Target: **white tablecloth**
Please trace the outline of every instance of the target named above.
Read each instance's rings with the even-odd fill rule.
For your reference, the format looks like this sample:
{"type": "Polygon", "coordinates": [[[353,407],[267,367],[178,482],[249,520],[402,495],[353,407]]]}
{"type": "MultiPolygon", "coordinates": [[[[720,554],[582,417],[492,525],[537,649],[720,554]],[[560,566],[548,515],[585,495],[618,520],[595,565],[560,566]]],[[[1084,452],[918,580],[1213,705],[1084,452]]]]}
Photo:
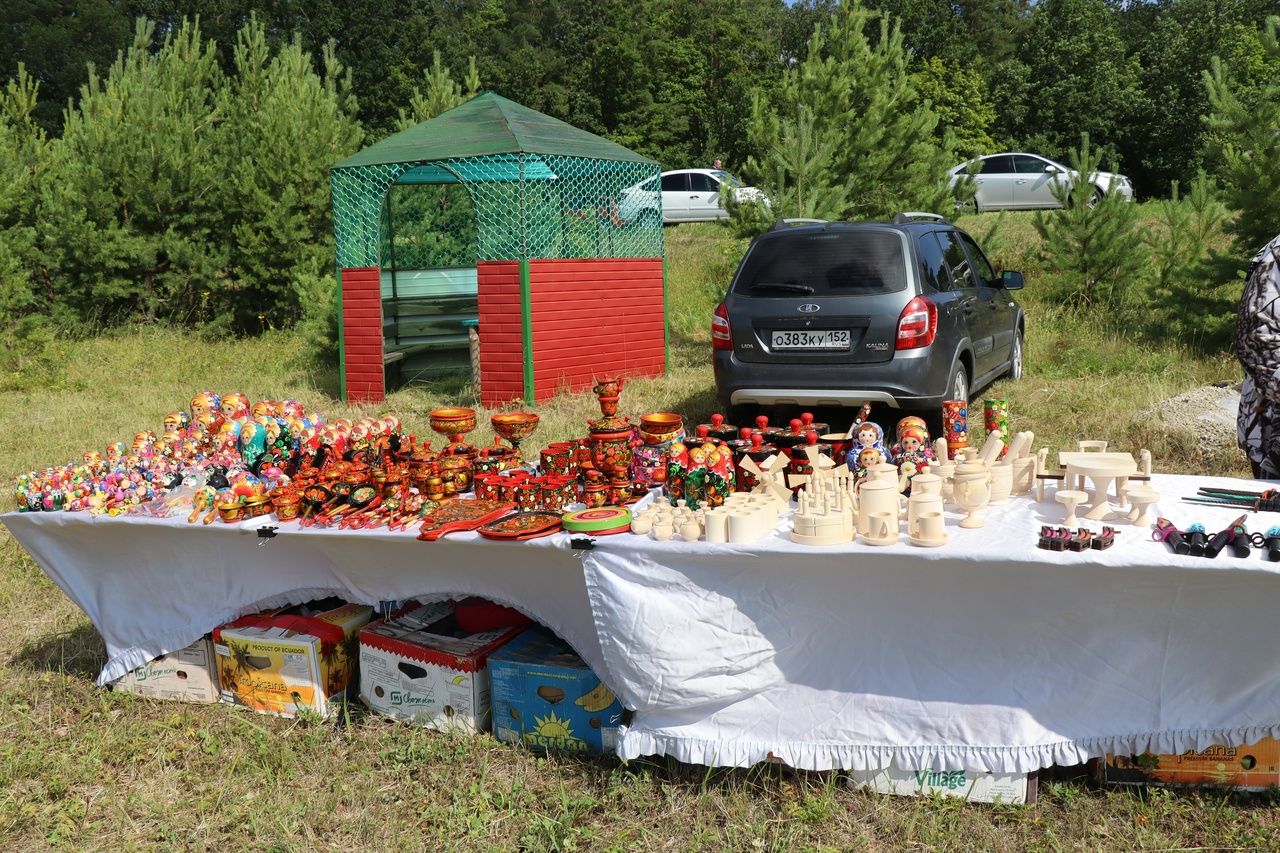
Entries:
{"type": "MultiPolygon", "coordinates": [[[[659,753],[706,765],[748,765],[772,756],[805,769],[959,769],[1024,772],[1115,752],[1173,752],[1280,735],[1280,565],[1222,554],[1215,560],[1175,556],[1147,532],[1122,523],[1115,547],[1105,552],[1051,553],[1034,548],[1039,525],[1063,520],[1051,490],[1042,505],[1021,497],[989,511],[987,528],[962,531],[948,512],[949,543],[942,548],[846,546],[799,548],[777,533],[747,547],[604,536],[580,561],[564,534],[528,543],[489,543],[471,535],[425,544],[406,534],[285,531],[260,548],[253,533],[222,525],[189,527],[184,520],[96,519],[74,514],[9,514],[2,519],[56,582],[87,612],[106,640],[110,659],[99,680],[107,681],[243,612],[333,592],[361,602],[448,594],[476,594],[516,606],[564,636],[636,714],[618,743],[624,758],[659,753]]],[[[1165,476],[1154,479],[1164,513],[1181,526],[1200,520],[1213,532],[1240,512],[1182,504],[1175,497],[1212,482],[1262,488],[1244,481],[1165,476]]],[[[1250,529],[1265,530],[1280,515],[1250,515],[1250,529]]]]}
{"type": "Polygon", "coordinates": [[[9,513],[0,519],[69,597],[86,612],[106,642],[108,660],[97,680],[103,685],[158,656],[184,647],[215,627],[244,614],[332,595],[362,603],[475,595],[513,606],[559,633],[599,673],[604,669],[578,555],[569,550],[566,535],[523,543],[490,541],[469,532],[435,542],[417,541],[415,532],[300,529],[296,523],[278,525],[279,536],[260,540],[255,528],[277,523],[267,518],[236,524],[187,524],[185,518],[92,517],[84,513],[55,513],[9,513]]]}

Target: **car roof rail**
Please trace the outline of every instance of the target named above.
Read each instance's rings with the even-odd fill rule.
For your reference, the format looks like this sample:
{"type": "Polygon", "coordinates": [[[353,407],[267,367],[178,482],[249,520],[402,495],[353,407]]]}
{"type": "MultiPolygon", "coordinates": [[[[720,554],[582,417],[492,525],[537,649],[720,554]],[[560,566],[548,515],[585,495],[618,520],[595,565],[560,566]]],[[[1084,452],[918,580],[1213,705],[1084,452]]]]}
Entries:
{"type": "Polygon", "coordinates": [[[782,230],[793,227],[807,225],[824,224],[828,224],[828,220],[812,218],[785,218],[776,221],[769,230],[771,231],[782,230]]]}
{"type": "Polygon", "coordinates": [[[908,224],[915,220],[922,219],[931,220],[943,223],[948,223],[946,217],[935,213],[919,211],[907,211],[896,214],[891,221],[891,224],[899,225],[908,224]]]}

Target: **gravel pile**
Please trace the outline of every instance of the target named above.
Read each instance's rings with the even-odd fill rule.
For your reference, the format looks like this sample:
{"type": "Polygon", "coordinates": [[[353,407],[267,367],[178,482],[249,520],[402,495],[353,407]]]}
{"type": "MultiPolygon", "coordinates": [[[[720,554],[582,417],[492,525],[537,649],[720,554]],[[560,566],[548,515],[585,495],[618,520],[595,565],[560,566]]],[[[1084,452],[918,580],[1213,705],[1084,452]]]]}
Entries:
{"type": "Polygon", "coordinates": [[[1239,385],[1232,384],[1220,387],[1213,385],[1195,388],[1162,402],[1147,415],[1158,418],[1169,430],[1183,429],[1194,432],[1210,446],[1223,446],[1234,447],[1236,442],[1236,422],[1239,404],[1239,385]]]}

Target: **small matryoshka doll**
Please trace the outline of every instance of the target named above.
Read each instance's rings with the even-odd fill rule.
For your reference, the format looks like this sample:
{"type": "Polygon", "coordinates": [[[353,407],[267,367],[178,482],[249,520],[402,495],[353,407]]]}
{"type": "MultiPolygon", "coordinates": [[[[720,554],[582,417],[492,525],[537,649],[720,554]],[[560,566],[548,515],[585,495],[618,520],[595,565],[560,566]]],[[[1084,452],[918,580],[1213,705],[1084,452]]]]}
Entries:
{"type": "Polygon", "coordinates": [[[106,446],[104,453],[105,460],[112,465],[119,461],[124,454],[125,450],[123,442],[116,442],[106,446]]]}
{"type": "Polygon", "coordinates": [[[287,419],[305,419],[306,415],[304,406],[300,402],[293,400],[286,400],[279,404],[276,414],[287,419]]]}
{"type": "Polygon", "coordinates": [[[906,476],[908,480],[919,473],[926,473],[936,458],[934,453],[927,440],[927,433],[913,426],[909,426],[899,431],[898,451],[895,455],[895,460],[899,467],[900,473],[906,476]]]}
{"type": "Polygon", "coordinates": [[[180,432],[188,427],[191,422],[191,417],[185,412],[179,411],[175,411],[165,415],[163,430],[165,436],[180,432]]]}
{"type": "Polygon", "coordinates": [[[253,404],[250,413],[253,418],[269,417],[273,417],[277,414],[280,405],[278,402],[270,400],[259,400],[253,404]]]}
{"type": "Polygon", "coordinates": [[[209,412],[219,410],[221,403],[220,396],[213,392],[206,391],[198,394],[191,400],[191,412],[193,419],[198,419],[200,415],[209,412]]]}
{"type": "Polygon", "coordinates": [[[240,428],[238,439],[238,445],[241,457],[247,467],[255,464],[265,451],[267,434],[264,426],[255,420],[246,420],[240,428]]]}
{"type": "Polygon", "coordinates": [[[235,392],[222,397],[220,410],[224,418],[229,421],[248,418],[250,410],[250,401],[247,395],[239,392],[235,392]]]}

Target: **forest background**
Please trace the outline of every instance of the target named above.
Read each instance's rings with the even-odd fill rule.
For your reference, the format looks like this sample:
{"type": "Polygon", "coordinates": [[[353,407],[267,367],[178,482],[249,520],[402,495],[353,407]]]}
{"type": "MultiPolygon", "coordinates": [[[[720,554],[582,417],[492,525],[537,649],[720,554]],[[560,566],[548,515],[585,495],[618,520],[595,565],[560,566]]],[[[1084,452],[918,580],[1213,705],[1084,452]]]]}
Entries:
{"type": "MultiPolygon", "coordinates": [[[[1043,271],[1065,301],[1111,309],[1117,301],[1148,302],[1163,331],[1219,346],[1225,338],[1243,264],[1280,223],[1280,49],[1275,36],[1280,0],[862,0],[680,0],[395,0],[279,2],[244,0],[11,0],[0,12],[0,80],[9,79],[0,96],[0,378],[25,384],[54,370],[53,339],[140,321],[195,327],[214,335],[299,327],[327,353],[337,326],[327,168],[363,145],[440,112],[478,90],[491,90],[653,157],[666,168],[706,166],[715,158],[775,198],[775,213],[870,219],[906,208],[952,212],[944,170],[974,154],[1023,149],[1092,169],[1097,165],[1129,174],[1141,198],[1159,200],[1156,229],[1139,226],[1137,214],[1113,203],[1036,219],[1044,243],[1043,271]],[[1228,233],[1232,248],[1215,255],[1216,230],[1228,233]]],[[[420,211],[427,228],[457,214],[457,204],[443,191],[420,211]]],[[[732,225],[741,237],[761,225],[739,214],[732,225]]]]}

